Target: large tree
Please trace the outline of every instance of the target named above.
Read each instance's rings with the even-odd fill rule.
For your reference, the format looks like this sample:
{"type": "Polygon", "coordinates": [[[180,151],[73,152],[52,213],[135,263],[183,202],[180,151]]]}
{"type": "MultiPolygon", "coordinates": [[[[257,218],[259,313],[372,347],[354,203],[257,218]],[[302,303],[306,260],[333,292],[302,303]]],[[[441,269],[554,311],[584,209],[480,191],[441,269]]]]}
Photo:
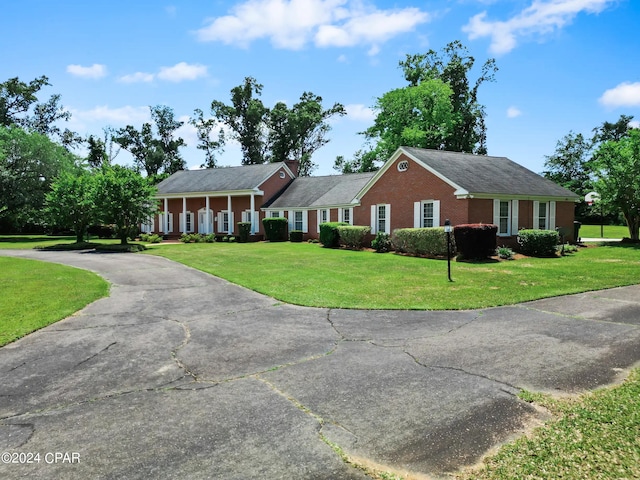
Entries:
{"type": "Polygon", "coordinates": [[[49,225],[74,229],[77,244],[82,242],[89,226],[100,221],[99,209],[96,203],[98,177],[92,172],[82,168],[62,172],[55,180],[46,196],[45,213],[49,225]]]}
{"type": "Polygon", "coordinates": [[[54,179],[66,169],[72,168],[77,159],[65,149],[39,133],[29,132],[15,126],[0,126],[0,229],[5,230],[19,231],[28,226],[42,225],[44,221],[42,210],[46,194],[49,190],[54,179]]]}
{"type": "Polygon", "coordinates": [[[153,123],[145,122],[140,130],[131,125],[116,130],[113,141],[129,152],[134,158],[134,163],[137,169],[145,172],[148,177],[156,181],[185,168],[186,164],[179,152],[179,148],[186,145],[181,137],[176,136],[176,130],[182,126],[184,122],[175,120],[173,110],[169,107],[162,105],[150,107],[153,123]]]}
{"type": "Polygon", "coordinates": [[[481,85],[486,82],[491,82],[495,80],[495,73],[498,69],[496,65],[495,59],[488,59],[481,67],[480,74],[474,81],[469,78],[475,63],[474,57],[469,54],[468,50],[460,41],[456,40],[446,45],[441,53],[431,50],[424,54],[407,55],[405,60],[400,62],[406,80],[413,86],[429,80],[438,79],[448,84],[451,89],[451,101],[453,112],[457,118],[455,129],[445,138],[441,149],[445,150],[480,154],[487,155],[486,141],[485,108],[478,100],[478,92],[481,85]]]}
{"type": "Polygon", "coordinates": [[[346,112],[342,104],[337,103],[325,110],[322,105],[322,97],[309,92],[304,92],[301,96],[299,101],[290,108],[283,102],[279,102],[268,112],[269,130],[270,161],[277,162],[294,159],[299,161],[299,176],[309,176],[317,165],[312,162],[311,158],[314,152],[329,142],[327,135],[331,128],[327,120],[334,116],[344,116],[346,112]]]}
{"type": "Polygon", "coordinates": [[[211,111],[214,117],[222,124],[227,126],[233,138],[239,142],[243,154],[242,165],[248,165],[265,163],[265,158],[267,143],[266,121],[268,109],[259,98],[261,94],[263,86],[257,82],[255,78],[246,77],[243,84],[231,89],[231,106],[215,99],[211,104],[211,111]]]}
{"type": "Polygon", "coordinates": [[[600,200],[608,210],[620,211],[624,217],[629,230],[630,238],[635,241],[639,241],[640,219],[640,129],[631,129],[617,140],[608,140],[600,145],[594,158],[593,171],[596,178],[595,189],[600,196],[600,200]]]}
{"type": "Polygon", "coordinates": [[[385,161],[401,146],[408,146],[435,149],[441,149],[456,127],[458,120],[451,103],[451,88],[438,78],[421,82],[419,84],[396,89],[386,93],[376,101],[375,108],[378,112],[373,125],[364,132],[368,141],[376,145],[362,155],[362,162],[366,165],[385,161]]]}
{"type": "Polygon", "coordinates": [[[62,130],[58,125],[58,121],[68,121],[72,115],[60,104],[61,95],[55,94],[43,103],[39,101],[38,94],[43,87],[51,85],[46,76],[41,76],[27,83],[23,82],[17,77],[11,78],[4,82],[0,83],[0,125],[5,126],[15,125],[27,130],[39,133],[47,136],[68,148],[79,144],[81,140],[79,136],[68,129],[62,130]]]}
{"type": "Polygon", "coordinates": [[[150,178],[142,177],[139,172],[129,168],[117,165],[103,167],[97,177],[97,189],[96,202],[102,222],[115,225],[116,233],[122,244],[127,244],[127,239],[134,234],[140,224],[146,223],[157,211],[157,201],[153,198],[157,191],[150,178]]]}
{"type": "Polygon", "coordinates": [[[217,167],[217,155],[224,152],[223,148],[226,142],[226,137],[223,128],[218,128],[219,125],[215,118],[205,118],[203,111],[199,109],[194,109],[194,116],[190,118],[189,123],[196,128],[198,141],[197,149],[204,151],[205,155],[205,162],[201,164],[201,168],[213,168],[217,167]]]}

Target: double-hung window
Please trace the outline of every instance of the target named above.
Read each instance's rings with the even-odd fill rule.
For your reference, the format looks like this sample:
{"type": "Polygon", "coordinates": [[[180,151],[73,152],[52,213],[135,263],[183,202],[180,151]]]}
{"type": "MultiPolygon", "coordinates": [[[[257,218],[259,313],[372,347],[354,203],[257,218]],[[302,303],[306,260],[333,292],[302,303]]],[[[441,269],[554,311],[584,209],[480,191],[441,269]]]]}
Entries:
{"type": "Polygon", "coordinates": [[[327,209],[321,209],[317,210],[317,231],[320,232],[320,225],[329,221],[329,210],[327,209]]]}
{"type": "Polygon", "coordinates": [[[371,205],[371,229],[374,234],[379,232],[384,233],[390,234],[390,226],[391,204],[379,204],[377,205],[371,205]]]}
{"type": "Polygon", "coordinates": [[[555,228],[556,202],[552,201],[545,202],[541,201],[533,201],[533,229],[552,230],[555,228]]]}
{"type": "Polygon", "coordinates": [[[298,230],[308,234],[308,210],[290,210],[288,213],[289,226],[289,230],[298,230]]]}

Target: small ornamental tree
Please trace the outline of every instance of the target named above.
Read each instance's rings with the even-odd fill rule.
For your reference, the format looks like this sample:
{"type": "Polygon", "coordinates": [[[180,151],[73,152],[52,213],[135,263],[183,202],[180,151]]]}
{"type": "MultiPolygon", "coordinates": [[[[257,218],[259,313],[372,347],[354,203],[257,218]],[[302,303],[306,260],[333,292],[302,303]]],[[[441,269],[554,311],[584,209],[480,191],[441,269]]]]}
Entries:
{"type": "Polygon", "coordinates": [[[98,176],[98,193],[96,198],[102,222],[115,225],[116,235],[121,240],[121,244],[126,245],[127,239],[140,224],[144,223],[157,212],[157,203],[154,198],[156,189],[147,178],[143,177],[135,170],[118,165],[104,167],[98,176]]]}
{"type": "Polygon", "coordinates": [[[97,177],[86,170],[79,169],[75,172],[64,171],[54,180],[50,192],[46,194],[45,214],[50,224],[61,227],[74,229],[77,244],[82,242],[89,226],[97,222],[99,213],[96,207],[97,177]]]}

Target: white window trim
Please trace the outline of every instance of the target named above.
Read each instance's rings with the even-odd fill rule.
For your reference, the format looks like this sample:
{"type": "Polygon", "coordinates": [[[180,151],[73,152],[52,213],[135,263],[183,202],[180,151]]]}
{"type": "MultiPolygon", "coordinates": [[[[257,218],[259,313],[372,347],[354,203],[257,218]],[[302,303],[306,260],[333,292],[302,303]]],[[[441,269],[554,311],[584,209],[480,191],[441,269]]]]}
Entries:
{"type": "Polygon", "coordinates": [[[329,222],[330,220],[330,209],[318,209],[316,213],[317,221],[317,231],[319,234],[320,230],[320,226],[322,223],[329,222]],[[322,216],[323,212],[326,213],[326,221],[323,221],[322,216]]]}
{"type": "Polygon", "coordinates": [[[251,224],[251,232],[255,232],[258,231],[258,224],[259,214],[258,210],[253,212],[253,218],[251,215],[251,210],[249,209],[242,212],[242,222],[252,223],[251,224]]]}
{"type": "Polygon", "coordinates": [[[353,226],[353,208],[338,208],[338,221],[341,222],[348,223],[353,226]],[[345,212],[347,212],[348,216],[348,220],[346,222],[344,218],[345,216],[345,212]]]}
{"type": "Polygon", "coordinates": [[[384,216],[385,224],[385,228],[383,233],[390,234],[391,210],[391,204],[377,204],[375,205],[371,205],[371,233],[374,234],[378,233],[378,228],[379,224],[378,219],[379,207],[384,206],[385,208],[385,218],[384,216]]]}
{"type": "Polygon", "coordinates": [[[214,223],[213,210],[209,209],[208,211],[209,219],[209,225],[210,231],[206,231],[207,224],[206,221],[206,216],[203,222],[200,221],[202,214],[205,214],[205,208],[198,209],[198,233],[204,234],[213,233],[214,229],[214,223]]]}
{"type": "Polygon", "coordinates": [[[224,215],[230,212],[227,210],[223,210],[218,213],[217,218],[217,232],[227,234],[233,234],[234,230],[234,213],[235,212],[231,211],[229,217],[228,215],[229,224],[227,229],[224,228],[224,215]]]}
{"type": "Polygon", "coordinates": [[[296,230],[295,225],[295,212],[301,212],[302,216],[302,229],[303,233],[308,233],[308,210],[288,210],[288,221],[289,231],[296,230]]]}
{"type": "Polygon", "coordinates": [[[179,219],[182,233],[194,233],[194,214],[190,211],[186,212],[180,212],[179,219]],[[184,213],[186,213],[186,218],[184,217],[184,213]],[[189,224],[189,226],[186,225],[189,224]]]}
{"type": "MultiPolygon", "coordinates": [[[[546,202],[545,230],[555,230],[556,208],[556,201],[548,201],[546,202]]],[[[540,201],[533,201],[533,229],[540,229],[539,222],[540,222],[540,218],[539,214],[540,210],[540,201]]]]}
{"type": "Polygon", "coordinates": [[[440,226],[440,200],[422,200],[424,201],[414,202],[414,228],[424,228],[423,215],[424,205],[429,203],[433,204],[433,227],[437,227],[440,226]]]}
{"type": "Polygon", "coordinates": [[[498,226],[497,236],[504,237],[511,236],[513,227],[513,208],[514,202],[506,199],[494,199],[493,218],[494,224],[498,226]],[[508,202],[507,225],[507,232],[500,232],[500,208],[501,202],[508,202]]]}
{"type": "Polygon", "coordinates": [[[154,232],[155,228],[155,219],[152,215],[151,217],[149,217],[145,223],[141,224],[141,228],[140,229],[142,233],[150,233],[154,232]]]}
{"type": "Polygon", "coordinates": [[[159,215],[159,219],[160,231],[164,233],[165,231],[165,216],[169,217],[168,218],[168,227],[166,230],[167,233],[173,233],[173,213],[169,213],[167,214],[163,213],[159,215]]]}

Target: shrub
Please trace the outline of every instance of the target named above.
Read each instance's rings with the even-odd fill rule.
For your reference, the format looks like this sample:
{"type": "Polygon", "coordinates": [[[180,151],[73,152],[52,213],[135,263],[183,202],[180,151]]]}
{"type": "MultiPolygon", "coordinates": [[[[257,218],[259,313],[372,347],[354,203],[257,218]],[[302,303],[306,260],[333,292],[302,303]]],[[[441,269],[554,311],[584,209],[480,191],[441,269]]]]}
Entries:
{"type": "MultiPolygon", "coordinates": [[[[433,257],[447,255],[447,235],[444,231],[444,227],[434,227],[430,228],[409,228],[397,229],[393,232],[392,239],[392,244],[394,249],[399,252],[407,253],[411,255],[421,255],[433,257]]],[[[451,254],[456,249],[451,248],[451,254]]]]}
{"type": "Polygon", "coordinates": [[[556,246],[559,241],[559,235],[557,231],[553,230],[543,230],[523,229],[518,232],[518,237],[517,239],[521,253],[531,256],[542,257],[552,257],[556,255],[556,246]]]}
{"type": "Polygon", "coordinates": [[[288,219],[281,217],[276,217],[274,218],[265,218],[262,220],[265,232],[265,236],[266,240],[273,242],[286,241],[287,237],[288,219]]]}
{"type": "Polygon", "coordinates": [[[229,236],[228,238],[228,242],[231,243],[235,243],[237,240],[235,236],[229,236]]]}
{"type": "Polygon", "coordinates": [[[186,233],[182,233],[180,237],[179,236],[179,241],[185,243],[190,243],[192,240],[192,238],[191,234],[186,233]]]}
{"type": "Polygon", "coordinates": [[[356,249],[362,249],[365,241],[371,230],[371,228],[367,226],[353,226],[349,225],[347,226],[341,226],[337,227],[339,238],[339,243],[349,248],[356,249]]]}
{"type": "Polygon", "coordinates": [[[207,243],[213,243],[216,241],[216,237],[215,234],[211,233],[206,235],[205,234],[204,241],[207,243]]]}
{"type": "Polygon", "coordinates": [[[115,234],[115,230],[113,226],[109,225],[93,225],[87,228],[87,234],[97,236],[100,238],[112,238],[115,234]]]}
{"type": "Polygon", "coordinates": [[[147,249],[144,245],[140,244],[124,244],[126,245],[118,244],[103,244],[95,246],[95,250],[101,252],[124,253],[133,253],[146,250],[147,249]]]}
{"type": "Polygon", "coordinates": [[[376,250],[377,253],[385,253],[391,251],[392,245],[391,238],[389,234],[382,232],[378,232],[375,238],[372,242],[372,248],[376,250]]]}
{"type": "Polygon", "coordinates": [[[239,236],[238,241],[242,243],[245,243],[249,241],[250,233],[251,235],[251,223],[249,222],[238,222],[239,236]]]}
{"type": "Polygon", "coordinates": [[[454,227],[454,235],[456,247],[461,257],[467,259],[483,259],[488,258],[495,254],[497,243],[496,237],[498,229],[497,225],[489,224],[463,224],[454,227]]]}
{"type": "Polygon", "coordinates": [[[350,224],[342,222],[326,222],[321,224],[320,225],[320,232],[319,239],[323,246],[327,248],[335,248],[339,247],[340,243],[339,242],[340,238],[338,230],[338,227],[343,226],[349,226],[350,224]]]}
{"type": "Polygon", "coordinates": [[[144,242],[153,243],[160,243],[162,239],[161,235],[145,233],[141,233],[140,236],[140,240],[144,242]]]}
{"type": "Polygon", "coordinates": [[[499,258],[509,260],[513,260],[514,256],[514,251],[510,248],[505,246],[501,246],[496,249],[496,253],[499,258]]]}
{"type": "Polygon", "coordinates": [[[299,230],[292,230],[289,234],[289,241],[294,242],[302,242],[303,240],[303,231],[299,230]]]}

